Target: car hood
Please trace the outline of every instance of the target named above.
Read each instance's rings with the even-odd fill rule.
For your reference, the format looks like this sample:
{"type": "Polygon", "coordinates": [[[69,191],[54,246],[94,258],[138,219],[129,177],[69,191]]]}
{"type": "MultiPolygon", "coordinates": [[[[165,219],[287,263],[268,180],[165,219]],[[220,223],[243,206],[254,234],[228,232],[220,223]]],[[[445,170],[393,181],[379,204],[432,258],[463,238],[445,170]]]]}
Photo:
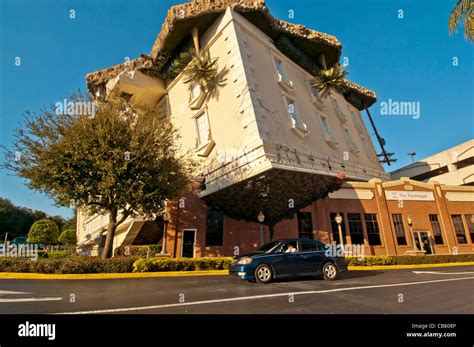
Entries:
{"type": "Polygon", "coordinates": [[[250,257],[256,257],[265,255],[267,254],[261,251],[254,251],[256,252],[252,252],[237,256],[234,257],[234,259],[238,260],[238,259],[250,257]]]}

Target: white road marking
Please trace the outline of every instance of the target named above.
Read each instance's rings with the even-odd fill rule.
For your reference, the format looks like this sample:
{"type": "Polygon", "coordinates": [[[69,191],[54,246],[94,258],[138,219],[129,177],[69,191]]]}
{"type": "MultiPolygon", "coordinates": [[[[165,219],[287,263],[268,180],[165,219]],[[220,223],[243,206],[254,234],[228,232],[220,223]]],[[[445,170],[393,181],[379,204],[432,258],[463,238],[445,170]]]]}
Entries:
{"type": "Polygon", "coordinates": [[[0,296],[3,295],[17,295],[28,294],[32,294],[29,292],[24,292],[12,291],[8,291],[0,290],[0,296]]]}
{"type": "Polygon", "coordinates": [[[474,279],[474,277],[464,277],[458,278],[412,282],[389,284],[353,287],[339,288],[323,290],[316,290],[296,292],[291,292],[270,294],[219,299],[199,301],[183,303],[163,304],[159,305],[135,307],[108,309],[84,311],[68,312],[56,313],[59,314],[91,314],[104,313],[125,312],[147,310],[186,306],[207,304],[228,302],[250,300],[270,298],[281,297],[287,297],[290,295],[299,295],[318,294],[365,289],[382,288],[415,285],[463,280],[474,279]]]}
{"type": "Polygon", "coordinates": [[[450,275],[457,275],[470,274],[474,274],[474,272],[448,272],[430,271],[412,271],[413,273],[418,274],[433,274],[450,275]]]}
{"type": "Polygon", "coordinates": [[[0,303],[6,303],[25,302],[32,302],[51,301],[58,301],[64,299],[61,297],[48,297],[44,298],[12,298],[8,299],[0,298],[0,303]]]}
{"type": "MultiPolygon", "coordinates": [[[[31,302],[50,301],[57,301],[62,300],[62,297],[51,297],[39,298],[29,297],[25,297],[23,298],[0,298],[0,303],[5,303],[26,302],[31,302]]],[[[9,291],[0,290],[0,296],[11,295],[28,295],[32,294],[31,292],[9,291]]]]}

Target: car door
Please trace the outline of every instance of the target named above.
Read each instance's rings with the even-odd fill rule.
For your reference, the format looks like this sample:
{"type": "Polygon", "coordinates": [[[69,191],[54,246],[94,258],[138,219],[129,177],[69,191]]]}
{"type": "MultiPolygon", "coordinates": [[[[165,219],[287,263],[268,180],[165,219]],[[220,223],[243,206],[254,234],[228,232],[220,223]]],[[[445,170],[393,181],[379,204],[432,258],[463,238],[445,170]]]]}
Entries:
{"type": "Polygon", "coordinates": [[[324,256],[324,251],[315,240],[305,239],[301,239],[300,242],[301,245],[300,250],[301,250],[300,254],[302,267],[301,268],[301,273],[314,273],[319,272],[323,264],[324,256]]]}
{"type": "Polygon", "coordinates": [[[285,276],[294,275],[302,272],[303,268],[303,261],[300,254],[299,250],[299,246],[297,241],[289,241],[282,244],[275,252],[272,260],[272,264],[277,276],[285,276]],[[296,252],[286,253],[285,251],[290,243],[294,245],[297,250],[296,252]]]}

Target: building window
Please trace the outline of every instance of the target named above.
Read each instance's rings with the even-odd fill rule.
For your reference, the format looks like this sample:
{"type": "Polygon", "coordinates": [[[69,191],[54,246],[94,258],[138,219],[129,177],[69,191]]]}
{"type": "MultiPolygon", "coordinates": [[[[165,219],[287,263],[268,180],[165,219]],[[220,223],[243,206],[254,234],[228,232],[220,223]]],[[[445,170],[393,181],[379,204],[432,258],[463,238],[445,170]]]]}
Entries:
{"type": "Polygon", "coordinates": [[[340,106],[336,98],[332,97],[331,98],[333,105],[334,110],[337,117],[342,123],[344,123],[348,120],[347,119],[344,114],[341,110],[340,106]]]}
{"type": "Polygon", "coordinates": [[[348,218],[349,230],[351,238],[351,243],[355,245],[355,244],[360,245],[364,245],[364,237],[362,224],[361,217],[359,213],[348,213],[348,218]]]}
{"type": "Polygon", "coordinates": [[[298,134],[303,136],[303,137],[307,135],[308,133],[307,128],[306,130],[306,125],[302,120],[301,116],[300,116],[298,108],[294,100],[291,99],[285,96],[286,97],[284,97],[287,108],[288,115],[289,115],[292,122],[292,129],[294,129],[298,130],[298,134]]]}
{"type": "Polygon", "coordinates": [[[407,243],[405,231],[402,216],[401,214],[393,214],[392,216],[394,228],[396,233],[397,243],[399,245],[407,245],[407,243]]]}
{"type": "Polygon", "coordinates": [[[377,155],[369,138],[363,137],[362,135],[361,139],[362,145],[366,154],[369,159],[374,160],[378,160],[377,155]]]}
{"type": "Polygon", "coordinates": [[[379,229],[378,225],[377,216],[376,214],[365,214],[365,220],[367,231],[368,240],[370,245],[374,246],[379,245],[381,245],[381,241],[379,229]]]}
{"type": "Polygon", "coordinates": [[[195,118],[198,138],[197,136],[198,147],[204,145],[209,142],[210,138],[210,131],[208,117],[206,112],[202,112],[195,118]]]}
{"type": "Polygon", "coordinates": [[[349,131],[346,127],[343,126],[343,132],[347,145],[349,149],[352,153],[357,154],[359,153],[359,151],[352,138],[349,131]]]}
{"type": "Polygon", "coordinates": [[[189,107],[194,110],[201,108],[205,100],[207,95],[202,91],[201,87],[197,82],[190,90],[190,94],[189,99],[190,99],[189,103],[189,107]]]}
{"type": "Polygon", "coordinates": [[[443,236],[442,235],[441,226],[437,214],[430,214],[429,217],[430,222],[432,229],[433,234],[435,243],[440,245],[444,244],[443,236]]]}
{"type": "Polygon", "coordinates": [[[360,119],[360,115],[358,111],[350,110],[350,113],[354,124],[359,133],[363,133],[364,131],[364,127],[360,119]]]}
{"type": "Polygon", "coordinates": [[[326,142],[333,148],[338,146],[338,143],[329,126],[328,121],[326,117],[320,114],[319,113],[320,124],[321,122],[321,127],[326,142]]]}
{"type": "MultiPolygon", "coordinates": [[[[338,225],[335,219],[338,213],[330,213],[331,228],[332,236],[332,240],[338,244],[341,244],[340,240],[339,235],[338,225]]],[[[344,216],[342,212],[338,212],[342,218],[341,229],[344,240],[343,240],[345,243],[345,237],[346,233],[345,229],[344,216]]]]}
{"type": "Polygon", "coordinates": [[[293,91],[293,84],[291,80],[289,80],[286,71],[285,67],[282,60],[274,56],[273,56],[277,77],[277,82],[281,88],[289,92],[293,91]]]}
{"type": "Polygon", "coordinates": [[[312,213],[310,212],[298,212],[297,214],[298,226],[298,232],[299,238],[304,238],[313,239],[312,215],[312,213]]]}
{"type": "Polygon", "coordinates": [[[463,244],[467,243],[466,235],[461,215],[451,215],[452,220],[458,243],[459,244],[463,244]]]}
{"type": "Polygon", "coordinates": [[[309,80],[306,80],[306,85],[308,90],[310,94],[311,100],[314,106],[315,106],[320,109],[324,108],[323,100],[322,99],[317,90],[311,83],[309,80]]]}
{"type": "Polygon", "coordinates": [[[471,242],[474,243],[474,215],[472,214],[468,214],[466,215],[465,216],[466,222],[468,227],[468,231],[470,235],[471,239],[471,242]]]}
{"type": "Polygon", "coordinates": [[[207,211],[206,232],[206,246],[223,246],[223,236],[224,230],[223,226],[224,216],[223,212],[219,210],[211,210],[213,209],[207,211]]]}
{"type": "Polygon", "coordinates": [[[190,98],[191,102],[200,96],[201,92],[201,88],[199,83],[197,83],[191,88],[190,93],[190,98]]]}

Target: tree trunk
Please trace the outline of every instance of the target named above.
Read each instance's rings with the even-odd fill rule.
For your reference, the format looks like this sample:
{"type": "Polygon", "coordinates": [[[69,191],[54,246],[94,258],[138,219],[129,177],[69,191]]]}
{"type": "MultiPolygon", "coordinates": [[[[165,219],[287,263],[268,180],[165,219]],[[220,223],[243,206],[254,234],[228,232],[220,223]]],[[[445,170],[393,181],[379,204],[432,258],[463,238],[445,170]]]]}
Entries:
{"type": "Polygon", "coordinates": [[[105,245],[103,250],[102,251],[102,259],[110,258],[112,255],[113,248],[113,244],[115,233],[117,226],[117,209],[112,209],[109,213],[109,221],[108,225],[105,245]]]}

